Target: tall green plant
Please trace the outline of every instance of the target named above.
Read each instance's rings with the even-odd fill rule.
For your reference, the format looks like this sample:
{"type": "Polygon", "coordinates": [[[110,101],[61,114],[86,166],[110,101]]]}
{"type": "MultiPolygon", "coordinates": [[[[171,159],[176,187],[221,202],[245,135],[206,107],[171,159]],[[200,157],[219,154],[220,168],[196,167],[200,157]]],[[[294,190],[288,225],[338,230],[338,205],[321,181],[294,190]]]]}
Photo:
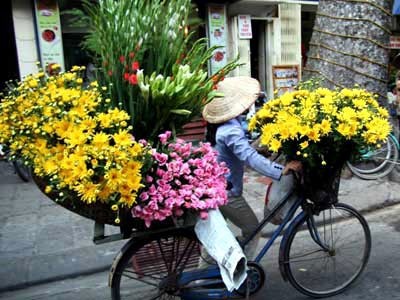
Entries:
{"type": "Polygon", "coordinates": [[[110,87],[112,105],[125,109],[130,115],[133,128],[133,133],[136,137],[154,140],[161,131],[167,129],[179,131],[183,124],[191,119],[194,115],[199,114],[203,106],[214,97],[213,87],[223,76],[237,66],[237,59],[223,68],[212,78],[208,78],[206,72],[207,64],[215,48],[207,48],[207,40],[202,39],[196,41],[192,38],[194,32],[186,32],[191,8],[191,0],[145,0],[100,0],[97,4],[84,0],[84,8],[90,19],[90,32],[83,45],[92,52],[100,68],[98,73],[101,83],[110,87]]]}

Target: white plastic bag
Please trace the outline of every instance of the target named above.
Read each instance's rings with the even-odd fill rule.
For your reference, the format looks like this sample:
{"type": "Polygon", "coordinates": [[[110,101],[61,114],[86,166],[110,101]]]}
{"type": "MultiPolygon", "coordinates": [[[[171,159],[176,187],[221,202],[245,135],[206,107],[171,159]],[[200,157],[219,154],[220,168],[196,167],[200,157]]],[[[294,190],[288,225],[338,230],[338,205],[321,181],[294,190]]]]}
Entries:
{"type": "MultiPolygon", "coordinates": [[[[280,180],[273,180],[270,187],[268,189],[264,209],[264,217],[268,215],[276,206],[280,201],[289,195],[292,191],[294,187],[294,174],[289,174],[287,175],[283,175],[280,180]]],[[[284,205],[276,214],[272,219],[270,223],[277,225],[281,224],[281,223],[295,201],[297,196],[293,194],[293,195],[289,197],[287,201],[284,205]]]]}

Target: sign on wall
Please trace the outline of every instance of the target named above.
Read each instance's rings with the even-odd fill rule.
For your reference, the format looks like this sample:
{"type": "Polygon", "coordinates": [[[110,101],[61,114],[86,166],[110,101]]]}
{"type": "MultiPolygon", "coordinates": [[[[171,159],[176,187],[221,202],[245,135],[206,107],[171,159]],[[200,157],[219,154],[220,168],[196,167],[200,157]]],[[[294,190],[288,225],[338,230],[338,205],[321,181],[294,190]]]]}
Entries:
{"type": "Polygon", "coordinates": [[[42,66],[48,68],[54,64],[59,64],[61,67],[61,71],[65,71],[61,28],[60,19],[60,15],[57,0],[35,0],[36,27],[39,44],[40,59],[42,66]]]}
{"type": "Polygon", "coordinates": [[[238,24],[239,38],[242,39],[251,39],[252,37],[251,17],[250,15],[238,15],[238,24]]]}
{"type": "Polygon", "coordinates": [[[226,13],[226,9],[225,5],[209,4],[208,11],[209,47],[218,46],[222,46],[215,50],[211,59],[210,64],[210,73],[214,74],[225,65],[227,64],[227,36],[226,13]]]}

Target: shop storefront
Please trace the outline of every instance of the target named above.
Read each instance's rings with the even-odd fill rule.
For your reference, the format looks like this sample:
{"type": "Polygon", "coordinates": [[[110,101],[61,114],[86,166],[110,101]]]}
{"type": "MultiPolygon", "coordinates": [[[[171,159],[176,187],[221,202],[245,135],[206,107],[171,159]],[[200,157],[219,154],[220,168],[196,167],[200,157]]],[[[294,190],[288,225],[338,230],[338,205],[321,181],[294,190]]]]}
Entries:
{"type": "MultiPolygon", "coordinates": [[[[200,17],[204,18],[206,26],[199,28],[201,33],[207,35],[211,45],[221,45],[210,65],[210,74],[220,65],[239,55],[243,64],[233,75],[248,75],[259,79],[263,89],[269,97],[276,88],[288,89],[298,82],[301,76],[301,69],[305,61],[304,56],[306,48],[305,40],[309,39],[318,1],[298,1],[240,0],[215,3],[207,1],[196,1],[200,17]]],[[[64,70],[74,65],[88,65],[90,60],[88,55],[81,46],[86,28],[78,25],[73,20],[73,15],[65,13],[74,8],[82,8],[82,3],[78,0],[69,1],[61,0],[36,0],[32,2],[28,0],[17,0],[12,2],[12,7],[19,72],[20,78],[36,71],[36,61],[41,61],[43,65],[54,63],[60,64],[64,70]]]]}
{"type": "Polygon", "coordinates": [[[221,64],[239,55],[242,66],[236,70],[234,75],[241,75],[252,76],[260,81],[262,89],[268,98],[273,96],[274,91],[284,92],[293,88],[301,78],[301,71],[306,61],[306,53],[310,39],[318,1],[259,1],[244,0],[226,4],[207,3],[207,32],[211,45],[219,44],[224,46],[216,52],[211,63],[210,69],[211,73],[221,64]]]}

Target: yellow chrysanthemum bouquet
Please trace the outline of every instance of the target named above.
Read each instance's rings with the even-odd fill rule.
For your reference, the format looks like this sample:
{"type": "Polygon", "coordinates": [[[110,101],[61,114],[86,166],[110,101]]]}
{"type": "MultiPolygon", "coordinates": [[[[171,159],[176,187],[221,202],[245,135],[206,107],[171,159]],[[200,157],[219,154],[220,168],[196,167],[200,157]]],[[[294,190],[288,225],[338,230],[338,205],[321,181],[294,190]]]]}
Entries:
{"type": "MultiPolygon", "coordinates": [[[[141,168],[146,154],[145,147],[132,138],[127,121],[131,118],[127,113],[110,105],[110,100],[105,97],[106,89],[99,87],[96,81],[84,88],[81,76],[84,67],[73,67],[71,71],[48,77],[42,72],[28,76],[16,85],[2,100],[0,104],[0,143],[9,146],[12,154],[23,158],[33,167],[34,175],[44,179],[43,189],[60,203],[70,208],[84,204],[100,202],[108,209],[112,208],[116,217],[119,207],[130,207],[136,202],[136,195],[141,186],[141,168]]],[[[57,71],[57,66],[53,66],[53,71],[57,71]]]]}
{"type": "Polygon", "coordinates": [[[279,97],[268,102],[259,110],[249,123],[249,130],[257,130],[261,133],[260,143],[274,152],[282,152],[290,160],[299,160],[303,162],[306,172],[315,179],[327,176],[340,170],[344,162],[352,156],[357,155],[361,149],[370,146],[378,147],[387,137],[391,130],[387,110],[380,106],[372,94],[360,88],[344,89],[335,91],[324,88],[318,88],[313,90],[302,89],[284,94],[279,97]]]}

